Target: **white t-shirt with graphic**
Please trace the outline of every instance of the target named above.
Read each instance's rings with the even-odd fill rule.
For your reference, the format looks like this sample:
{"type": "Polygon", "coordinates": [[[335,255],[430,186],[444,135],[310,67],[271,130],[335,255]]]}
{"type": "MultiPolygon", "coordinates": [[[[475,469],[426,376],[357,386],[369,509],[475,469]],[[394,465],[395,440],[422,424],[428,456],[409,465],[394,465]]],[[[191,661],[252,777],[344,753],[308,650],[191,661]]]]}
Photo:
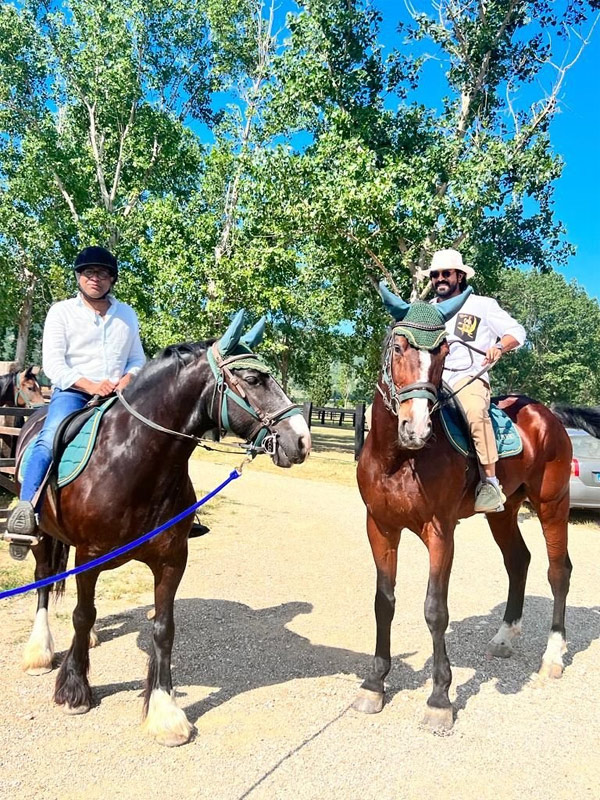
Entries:
{"type": "MultiPolygon", "coordinates": [[[[458,313],[446,322],[447,340],[451,350],[445,360],[443,380],[451,386],[459,380],[476,374],[482,369],[486,350],[498,341],[503,335],[510,335],[522,345],[526,338],[525,328],[499,306],[498,302],[493,298],[471,294],[467,299],[458,313]],[[463,342],[483,351],[483,355],[465,346],[463,342]]],[[[485,371],[480,377],[489,383],[489,374],[485,371]]]]}

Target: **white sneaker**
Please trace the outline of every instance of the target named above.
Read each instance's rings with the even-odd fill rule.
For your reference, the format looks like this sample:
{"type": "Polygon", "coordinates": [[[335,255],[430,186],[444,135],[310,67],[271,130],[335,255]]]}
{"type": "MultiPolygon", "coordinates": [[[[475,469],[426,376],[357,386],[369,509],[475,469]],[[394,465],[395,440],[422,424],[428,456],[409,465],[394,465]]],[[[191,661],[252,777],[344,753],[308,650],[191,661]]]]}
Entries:
{"type": "Polygon", "coordinates": [[[476,513],[491,513],[503,511],[506,498],[502,491],[502,487],[486,481],[485,483],[480,483],[477,488],[474,508],[476,513]]]}

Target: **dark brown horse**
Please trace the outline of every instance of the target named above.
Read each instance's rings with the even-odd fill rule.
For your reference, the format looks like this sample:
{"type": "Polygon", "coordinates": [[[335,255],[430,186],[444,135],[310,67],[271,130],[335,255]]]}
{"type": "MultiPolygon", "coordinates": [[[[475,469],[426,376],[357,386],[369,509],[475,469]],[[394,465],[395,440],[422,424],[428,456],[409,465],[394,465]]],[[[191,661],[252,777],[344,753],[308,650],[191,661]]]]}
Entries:
{"type": "MultiPolygon", "coordinates": [[[[445,338],[432,349],[419,349],[393,327],[385,344],[382,369],[372,413],[371,428],[358,464],[358,485],[367,509],[367,531],[377,571],[375,611],[377,629],[375,655],[354,707],[366,713],[376,713],[383,707],[384,681],[391,667],[390,632],[394,611],[398,544],[404,527],[416,533],[428,549],[430,568],[425,604],[425,618],[433,639],[433,689],[426,706],[425,723],[435,731],[451,728],[454,713],[448,694],[452,673],[445,645],[445,633],[449,619],[447,597],[454,550],[454,531],[458,520],[472,515],[479,472],[475,461],[461,456],[448,441],[435,408],[448,346],[445,338]]],[[[504,511],[486,516],[495,540],[501,550],[509,580],[508,597],[503,622],[487,648],[491,656],[510,657],[514,637],[519,634],[530,555],[519,530],[518,512],[525,498],[535,507],[545,537],[549,562],[548,576],[554,599],[552,625],[539,673],[554,678],[561,677],[566,646],[564,619],[571,567],[567,546],[571,444],[561,421],[545,406],[524,396],[501,397],[498,404],[517,425],[524,445],[521,453],[499,461],[496,470],[507,498],[504,511]]],[[[459,297],[435,305],[441,313],[438,329],[458,311],[459,297]]],[[[399,300],[396,309],[388,291],[385,304],[400,321],[410,307],[399,300]]],[[[573,408],[555,411],[567,425],[574,421],[573,408]]],[[[592,426],[597,436],[600,429],[592,426]]]]}
{"type": "MultiPolygon", "coordinates": [[[[226,429],[247,441],[264,442],[277,466],[288,467],[305,459],[310,449],[310,434],[304,419],[266,368],[249,350],[261,334],[256,328],[240,340],[243,315],[240,311],[224,336],[216,343],[197,343],[170,347],[148,364],[123,393],[135,416],[118,401],[104,415],[96,447],[83,474],[43,502],[39,528],[47,535],[33,549],[36,560],[36,580],[57,573],[65,562],[65,544],[76,547],[76,564],[82,564],[129,542],[169,520],[195,502],[195,493],[188,475],[188,461],[195,447],[194,439],[215,428],[226,429]],[[169,429],[171,433],[151,427],[149,423],[169,429]]],[[[188,537],[192,521],[191,515],[128,554],[95,569],[77,575],[77,604],[73,614],[74,638],[56,679],[55,700],[68,714],[86,713],[92,704],[92,692],[88,680],[90,634],[95,620],[94,594],[99,572],[119,566],[133,558],[148,565],[154,574],[155,602],[153,637],[145,697],[145,729],[163,745],[185,744],[193,729],[173,698],[170,663],[174,634],[173,600],[186,566],[188,537]]],[[[48,624],[48,589],[40,589],[34,629],[25,650],[23,666],[27,672],[38,674],[52,667],[53,646],[48,624]]],[[[26,442],[36,421],[28,421],[22,439],[26,442]]]]}
{"type": "Polygon", "coordinates": [[[0,375],[0,406],[10,406],[31,407],[44,404],[44,399],[33,367],[29,367],[21,371],[12,371],[4,375],[0,375]]]}

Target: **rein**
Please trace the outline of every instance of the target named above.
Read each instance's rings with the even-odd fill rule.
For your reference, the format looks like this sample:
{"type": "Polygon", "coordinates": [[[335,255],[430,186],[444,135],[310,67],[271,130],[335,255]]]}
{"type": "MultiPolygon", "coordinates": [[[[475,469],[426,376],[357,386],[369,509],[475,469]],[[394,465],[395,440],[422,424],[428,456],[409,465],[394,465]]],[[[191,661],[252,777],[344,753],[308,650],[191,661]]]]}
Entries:
{"type": "MultiPolygon", "coordinates": [[[[252,405],[244,399],[248,394],[227,365],[245,359],[257,359],[252,353],[238,355],[223,359],[214,344],[207,352],[208,362],[215,378],[215,387],[212,400],[212,412],[218,392],[219,400],[217,423],[220,437],[231,430],[226,400],[231,400],[258,421],[258,425],[253,428],[250,439],[246,444],[236,443],[224,443],[226,447],[234,448],[230,453],[240,448],[253,458],[260,453],[274,454],[277,446],[277,432],[274,426],[284,419],[301,412],[301,406],[297,404],[289,404],[272,414],[267,415],[256,405],[252,405]]],[[[195,446],[210,450],[218,450],[207,443],[213,440],[169,429],[151,420],[132,407],[119,391],[116,395],[128,413],[150,428],[186,441],[192,441],[195,446]]]]}

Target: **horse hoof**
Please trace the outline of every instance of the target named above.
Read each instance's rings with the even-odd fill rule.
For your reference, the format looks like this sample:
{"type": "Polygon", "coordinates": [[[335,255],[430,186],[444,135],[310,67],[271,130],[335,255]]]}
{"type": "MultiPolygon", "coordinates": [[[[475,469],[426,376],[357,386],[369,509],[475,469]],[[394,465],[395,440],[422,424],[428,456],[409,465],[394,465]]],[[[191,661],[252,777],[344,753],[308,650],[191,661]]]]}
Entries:
{"type": "Polygon", "coordinates": [[[352,706],[356,710],[362,713],[373,714],[381,712],[384,704],[384,693],[366,689],[361,689],[352,706]]]}
{"type": "Polygon", "coordinates": [[[452,728],[454,723],[452,706],[445,708],[437,708],[428,706],[422,721],[422,725],[435,734],[442,735],[449,732],[452,728]]]}
{"type": "Polygon", "coordinates": [[[554,662],[543,662],[541,667],[538,673],[538,676],[543,679],[548,678],[553,680],[562,678],[563,673],[563,669],[564,669],[562,665],[554,662]]]}
{"type": "Polygon", "coordinates": [[[148,620],[153,620],[155,617],[155,608],[149,609],[146,615],[148,620]]]}
{"type": "Polygon", "coordinates": [[[96,648],[99,644],[99,638],[95,627],[92,627],[89,633],[89,638],[88,636],[89,644],[89,648],[96,648]]]}
{"type": "Polygon", "coordinates": [[[494,642],[493,640],[488,643],[485,655],[489,658],[497,657],[502,658],[510,658],[513,654],[513,650],[510,645],[502,643],[494,642]]]}
{"type": "Polygon", "coordinates": [[[191,731],[189,735],[171,733],[155,737],[155,741],[159,744],[166,747],[177,747],[185,744],[191,739],[191,731]]]}
{"type": "Polygon", "coordinates": [[[79,715],[87,713],[90,709],[90,705],[70,706],[65,704],[61,706],[62,712],[66,715],[72,716],[79,715]]]}
{"type": "Polygon", "coordinates": [[[34,676],[40,676],[48,673],[52,671],[52,666],[51,665],[47,666],[29,667],[24,670],[27,675],[34,676]]]}

